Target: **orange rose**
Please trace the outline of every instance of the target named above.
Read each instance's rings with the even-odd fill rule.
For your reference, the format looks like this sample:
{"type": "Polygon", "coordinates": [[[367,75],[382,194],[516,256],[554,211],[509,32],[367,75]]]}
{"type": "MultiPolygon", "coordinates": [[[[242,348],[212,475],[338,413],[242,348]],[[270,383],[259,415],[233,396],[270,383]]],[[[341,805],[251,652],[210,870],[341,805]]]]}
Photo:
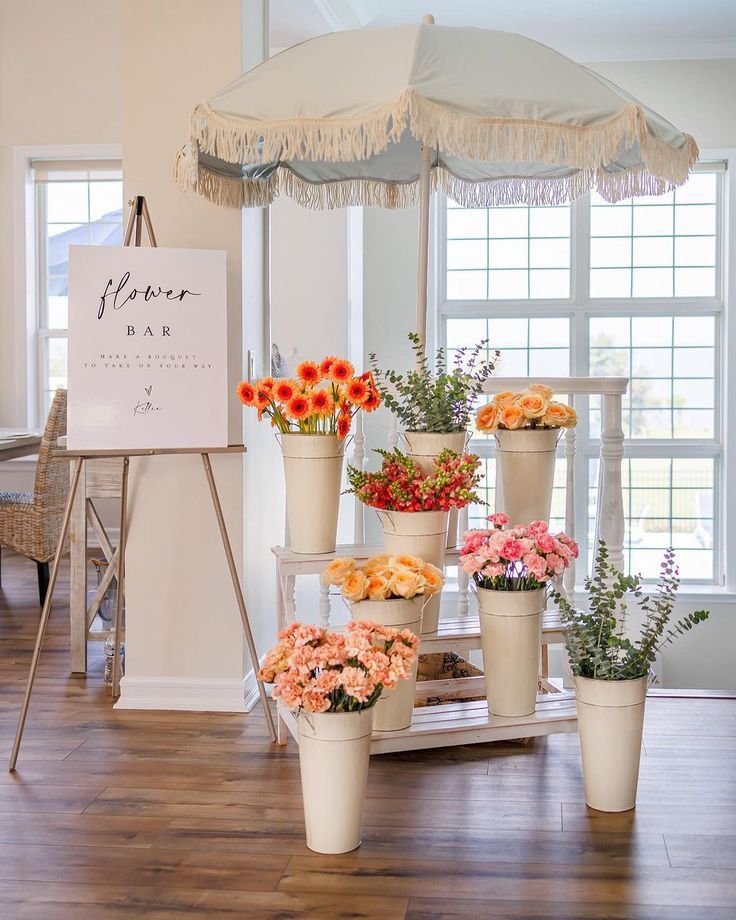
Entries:
{"type": "Polygon", "coordinates": [[[539,394],[531,392],[525,392],[520,397],[517,404],[522,411],[525,417],[529,419],[535,419],[543,417],[547,409],[548,404],[548,400],[539,394]]]}
{"type": "Polygon", "coordinates": [[[417,572],[406,569],[399,569],[392,575],[391,582],[391,588],[393,593],[401,597],[408,598],[412,598],[420,592],[424,585],[424,577],[417,572]]]}
{"type": "Polygon", "coordinates": [[[499,426],[511,430],[515,430],[523,426],[526,420],[523,410],[518,405],[510,405],[501,411],[499,419],[499,426]]]}
{"type": "Polygon", "coordinates": [[[322,572],[321,581],[323,585],[332,585],[339,586],[355,569],[355,560],[348,557],[338,557],[331,561],[322,572]]]}
{"type": "Polygon", "coordinates": [[[430,563],[426,564],[421,573],[425,581],[423,593],[427,596],[433,595],[442,589],[444,582],[444,576],[442,570],[430,563]]]}
{"type": "Polygon", "coordinates": [[[561,403],[552,401],[548,405],[547,410],[542,419],[543,424],[550,427],[565,427],[569,416],[569,407],[561,403]]]}
{"type": "Polygon", "coordinates": [[[350,603],[356,603],[366,598],[368,592],[369,580],[361,570],[354,570],[344,579],[341,585],[341,592],[343,597],[350,603]]]}
{"type": "Polygon", "coordinates": [[[368,559],[362,568],[366,575],[370,575],[382,572],[387,567],[390,556],[387,554],[374,556],[368,559]]]}
{"type": "Polygon", "coordinates": [[[499,409],[495,403],[491,402],[482,407],[478,412],[476,418],[476,422],[477,426],[480,431],[492,431],[496,429],[498,425],[498,419],[499,409]]]}
{"type": "Polygon", "coordinates": [[[390,582],[387,576],[379,574],[374,574],[368,578],[367,595],[368,599],[372,601],[380,601],[387,600],[391,592],[390,582]]]}
{"type": "Polygon", "coordinates": [[[499,410],[507,408],[510,406],[515,404],[517,395],[511,391],[504,391],[497,394],[494,398],[494,402],[499,410]]]}
{"type": "Polygon", "coordinates": [[[424,566],[424,561],[418,557],[406,554],[398,554],[390,557],[388,564],[389,568],[396,569],[407,569],[411,571],[420,572],[424,566]]]}
{"type": "Polygon", "coordinates": [[[536,383],[530,385],[528,389],[532,392],[537,393],[547,400],[551,400],[553,393],[553,389],[545,385],[536,383]]]}
{"type": "Polygon", "coordinates": [[[578,417],[576,411],[572,407],[565,405],[565,409],[567,410],[567,417],[566,421],[562,427],[569,428],[575,427],[577,425],[578,417]]]}

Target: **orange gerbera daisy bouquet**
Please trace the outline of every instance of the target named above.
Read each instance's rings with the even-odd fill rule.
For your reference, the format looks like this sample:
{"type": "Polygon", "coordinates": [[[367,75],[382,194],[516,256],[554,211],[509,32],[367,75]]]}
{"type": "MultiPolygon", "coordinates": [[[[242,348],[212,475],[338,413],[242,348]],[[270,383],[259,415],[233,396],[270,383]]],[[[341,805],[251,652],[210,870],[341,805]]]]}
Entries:
{"type": "Polygon", "coordinates": [[[320,362],[304,361],[297,367],[295,379],[277,379],[266,377],[253,382],[243,381],[238,385],[237,394],[243,405],[257,409],[259,421],[266,416],[281,433],[330,434],[342,439],[349,433],[353,416],[360,410],[371,412],[381,404],[381,396],[370,371],[357,376],[353,365],[345,359],[329,356],[320,362]]]}

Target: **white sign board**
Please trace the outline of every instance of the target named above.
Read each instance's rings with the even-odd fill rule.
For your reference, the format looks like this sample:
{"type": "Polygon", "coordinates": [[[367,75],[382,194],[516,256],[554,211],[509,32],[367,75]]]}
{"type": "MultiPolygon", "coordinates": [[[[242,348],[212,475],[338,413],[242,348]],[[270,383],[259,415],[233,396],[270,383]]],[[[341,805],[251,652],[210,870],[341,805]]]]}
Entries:
{"type": "Polygon", "coordinates": [[[133,247],[71,246],[69,259],[68,448],[73,450],[220,447],[228,444],[226,253],[222,251],[133,247]]]}

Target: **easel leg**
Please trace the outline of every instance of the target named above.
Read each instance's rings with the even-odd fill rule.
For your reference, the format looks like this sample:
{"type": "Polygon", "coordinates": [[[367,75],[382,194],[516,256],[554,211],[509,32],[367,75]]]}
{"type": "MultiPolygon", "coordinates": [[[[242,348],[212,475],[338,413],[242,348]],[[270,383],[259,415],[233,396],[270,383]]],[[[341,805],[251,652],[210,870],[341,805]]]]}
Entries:
{"type": "Polygon", "coordinates": [[[14,773],[24,729],[41,650],[51,610],[53,596],[56,584],[60,562],[69,526],[72,508],[77,491],[84,458],[78,457],[75,464],[71,485],[62,523],[62,527],[40,621],[30,668],[27,684],[16,731],[11,757],[9,763],[9,772],[14,773]]]}
{"type": "MultiPolygon", "coordinates": [[[[277,576],[278,577],[277,594],[277,630],[279,633],[287,627],[286,618],[285,591],[284,586],[284,578],[281,574],[281,568],[279,564],[277,576]]],[[[281,716],[279,707],[277,707],[277,741],[279,745],[286,745],[288,740],[288,728],[281,716]]]]}
{"type": "Polygon", "coordinates": [[[118,556],[117,579],[117,598],[114,631],[115,629],[115,644],[113,660],[113,672],[111,693],[114,700],[120,696],[121,646],[121,641],[123,613],[125,566],[125,554],[127,535],[127,500],[129,465],[129,457],[125,456],[123,460],[118,556]]]}
{"type": "Polygon", "coordinates": [[[213,474],[209,454],[203,453],[201,455],[210,492],[222,539],[224,549],[239,609],[251,660],[254,669],[264,714],[272,742],[277,742],[277,736],[264,684],[258,677],[259,660],[248,617],[242,590],[235,563],[213,474]]]}

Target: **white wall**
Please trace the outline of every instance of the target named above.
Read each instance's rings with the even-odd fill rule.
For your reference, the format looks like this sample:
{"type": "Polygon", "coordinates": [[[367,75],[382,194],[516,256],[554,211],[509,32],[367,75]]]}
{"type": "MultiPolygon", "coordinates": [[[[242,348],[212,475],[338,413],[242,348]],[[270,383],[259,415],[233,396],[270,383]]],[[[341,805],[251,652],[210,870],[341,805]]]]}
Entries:
{"type": "Polygon", "coordinates": [[[0,0],[0,197],[5,205],[0,223],[0,426],[25,426],[25,353],[17,348],[19,320],[23,319],[26,304],[16,302],[17,272],[22,270],[16,255],[16,239],[13,210],[15,191],[13,172],[13,148],[30,146],[119,144],[122,139],[122,91],[120,75],[122,45],[120,39],[122,0],[0,0]]]}
{"type": "MultiPolygon", "coordinates": [[[[127,624],[126,673],[122,687],[121,707],[143,708],[243,709],[244,662],[241,625],[200,458],[196,456],[143,458],[132,463],[129,540],[126,577],[127,624]]],[[[126,0],[123,17],[123,109],[124,177],[126,197],[146,195],[160,246],[226,249],[228,265],[228,349],[230,393],[241,376],[242,301],[241,296],[241,214],[179,191],[172,181],[173,154],[187,140],[189,108],[239,75],[241,50],[241,0],[220,0],[214,5],[192,0],[126,0]]],[[[242,558],[242,456],[212,456],[236,560],[242,558]]],[[[242,410],[233,395],[230,402],[230,443],[242,440],[242,410]]]]}

